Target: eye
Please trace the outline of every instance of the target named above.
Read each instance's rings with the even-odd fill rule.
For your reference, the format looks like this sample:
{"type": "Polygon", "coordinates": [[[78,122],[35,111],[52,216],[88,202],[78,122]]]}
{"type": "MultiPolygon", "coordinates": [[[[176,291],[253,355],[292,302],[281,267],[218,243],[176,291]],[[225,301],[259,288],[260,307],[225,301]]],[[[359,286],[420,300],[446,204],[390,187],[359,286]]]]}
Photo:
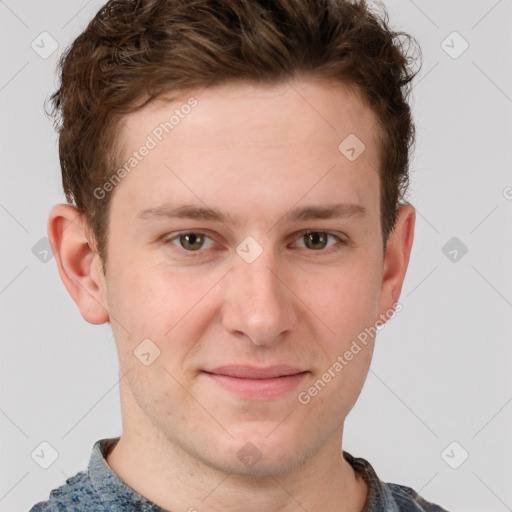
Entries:
{"type": "Polygon", "coordinates": [[[204,248],[211,248],[211,246],[203,247],[206,239],[208,239],[212,242],[211,238],[204,233],[199,231],[193,232],[184,232],[176,234],[172,238],[168,238],[163,241],[166,243],[172,243],[175,245],[179,245],[181,248],[190,252],[198,252],[199,249],[204,248]]]}
{"type": "MultiPolygon", "coordinates": [[[[325,254],[329,254],[340,249],[335,245],[346,245],[346,242],[339,236],[329,232],[309,230],[303,230],[298,234],[298,238],[296,242],[292,243],[292,247],[304,248],[325,254]],[[304,241],[304,245],[300,246],[300,241],[304,241]],[[329,244],[329,237],[333,243],[329,244]]],[[[204,231],[189,231],[177,233],[164,239],[164,243],[170,243],[188,252],[201,252],[201,249],[212,249],[214,241],[204,231]]]]}
{"type": "MultiPolygon", "coordinates": [[[[328,232],[307,230],[303,230],[300,234],[299,241],[302,240],[305,242],[305,247],[314,251],[322,251],[325,253],[330,253],[334,251],[331,248],[336,244],[327,245],[329,237],[336,240],[342,244],[346,243],[342,238],[337,235],[328,232]],[[325,250],[328,246],[330,250],[325,250]]],[[[296,246],[296,242],[292,245],[296,246]]],[[[337,248],[333,249],[336,250],[337,248]]]]}

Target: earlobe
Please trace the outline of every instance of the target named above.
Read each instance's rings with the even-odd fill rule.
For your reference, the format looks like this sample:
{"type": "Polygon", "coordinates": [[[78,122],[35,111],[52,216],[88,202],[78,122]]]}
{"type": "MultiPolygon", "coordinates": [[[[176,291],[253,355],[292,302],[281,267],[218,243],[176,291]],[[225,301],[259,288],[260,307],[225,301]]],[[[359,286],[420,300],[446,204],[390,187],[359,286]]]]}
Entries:
{"type": "Polygon", "coordinates": [[[57,204],[51,209],[48,219],[47,229],[62,282],[78,307],[81,315],[88,322],[94,324],[103,324],[110,319],[106,308],[105,283],[98,255],[91,246],[87,237],[86,225],[84,217],[75,207],[65,204],[57,204]]]}
{"type": "Polygon", "coordinates": [[[400,206],[395,227],[389,236],[384,261],[384,267],[380,298],[380,308],[381,312],[387,311],[392,308],[399,300],[409,261],[413,243],[415,222],[415,210],[413,206],[409,204],[405,204],[400,206]]]}

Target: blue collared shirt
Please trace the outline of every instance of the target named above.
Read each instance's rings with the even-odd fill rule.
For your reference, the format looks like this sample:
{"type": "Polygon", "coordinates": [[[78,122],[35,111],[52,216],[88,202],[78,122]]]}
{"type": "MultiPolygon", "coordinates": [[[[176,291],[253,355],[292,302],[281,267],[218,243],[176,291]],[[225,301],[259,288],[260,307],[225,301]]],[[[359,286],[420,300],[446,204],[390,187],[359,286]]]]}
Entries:
{"type": "MultiPolygon", "coordinates": [[[[106,460],[106,456],[118,441],[120,437],[97,440],[93,446],[87,471],[82,471],[67,479],[65,484],[51,491],[48,500],[35,504],[29,512],[154,512],[170,512],[153,503],[130,487],[111,469],[106,460]]],[[[368,486],[368,496],[362,512],[448,512],[436,504],[428,502],[420,496],[412,488],[392,483],[385,483],[381,481],[368,461],[362,458],[356,458],[343,450],[343,456],[365,480],[368,486]]]]}

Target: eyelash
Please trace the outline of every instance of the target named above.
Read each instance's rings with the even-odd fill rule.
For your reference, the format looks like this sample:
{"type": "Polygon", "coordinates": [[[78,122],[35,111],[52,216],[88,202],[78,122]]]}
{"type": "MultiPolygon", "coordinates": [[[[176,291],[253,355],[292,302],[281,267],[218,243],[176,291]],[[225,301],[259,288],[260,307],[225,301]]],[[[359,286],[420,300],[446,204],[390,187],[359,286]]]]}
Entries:
{"type": "MultiPolygon", "coordinates": [[[[313,233],[321,233],[331,237],[336,238],[339,244],[335,244],[329,248],[316,250],[305,248],[310,252],[320,253],[320,255],[328,255],[338,251],[344,246],[347,245],[347,241],[334,233],[326,231],[306,229],[299,232],[296,240],[303,238],[305,235],[313,233]]],[[[200,230],[193,231],[183,231],[173,234],[172,237],[167,237],[162,241],[166,244],[171,244],[175,240],[179,240],[180,236],[188,234],[200,234],[208,238],[212,239],[207,233],[206,231],[200,230]]],[[[200,256],[205,249],[199,249],[195,251],[188,250],[176,245],[178,249],[187,253],[192,257],[200,256]]]]}

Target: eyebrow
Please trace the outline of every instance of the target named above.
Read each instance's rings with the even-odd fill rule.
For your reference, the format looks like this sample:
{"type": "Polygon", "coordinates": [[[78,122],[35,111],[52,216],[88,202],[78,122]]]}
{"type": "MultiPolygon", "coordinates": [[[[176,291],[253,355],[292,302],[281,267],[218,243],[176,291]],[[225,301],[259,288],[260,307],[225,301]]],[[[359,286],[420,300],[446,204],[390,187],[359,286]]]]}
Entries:
{"type": "MultiPolygon", "coordinates": [[[[169,219],[178,218],[195,219],[220,222],[227,224],[236,225],[240,222],[237,217],[214,208],[208,208],[190,204],[172,205],[166,204],[153,208],[149,208],[141,211],[137,214],[137,218],[143,220],[157,219],[162,218],[169,219]]],[[[291,222],[319,219],[344,218],[356,216],[363,217],[367,214],[367,209],[361,205],[355,204],[337,203],[328,205],[314,205],[306,206],[294,209],[286,213],[283,217],[291,222]]]]}

